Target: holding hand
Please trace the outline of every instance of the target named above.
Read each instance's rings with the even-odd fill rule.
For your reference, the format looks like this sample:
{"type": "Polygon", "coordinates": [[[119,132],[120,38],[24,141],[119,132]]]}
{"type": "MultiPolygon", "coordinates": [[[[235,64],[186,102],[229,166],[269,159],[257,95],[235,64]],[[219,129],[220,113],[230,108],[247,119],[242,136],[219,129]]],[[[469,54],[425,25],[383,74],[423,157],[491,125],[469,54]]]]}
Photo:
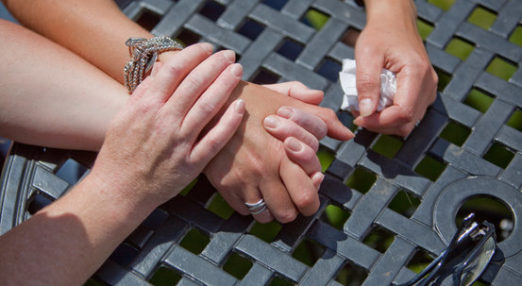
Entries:
{"type": "Polygon", "coordinates": [[[357,63],[357,85],[360,113],[353,113],[357,117],[354,122],[356,125],[364,127],[375,132],[404,136],[408,135],[423,116],[427,108],[436,99],[437,76],[431,65],[416,27],[416,10],[412,1],[384,1],[366,0],[367,18],[367,25],[358,38],[355,50],[355,56],[357,63]],[[377,113],[376,109],[380,93],[380,72],[384,68],[397,74],[397,91],[392,105],[377,113]]]}
{"type": "MultiPolygon", "coordinates": [[[[277,92],[251,83],[240,83],[237,89],[244,97],[248,113],[242,125],[230,141],[205,169],[207,178],[234,210],[244,215],[252,214],[244,203],[253,204],[263,199],[269,209],[260,213],[254,214],[254,218],[260,222],[265,223],[275,219],[283,223],[293,221],[299,213],[306,215],[313,215],[319,207],[319,198],[317,192],[317,178],[311,180],[308,168],[306,171],[287,154],[283,142],[267,133],[262,126],[264,119],[268,116],[276,113],[280,107],[286,106],[301,110],[318,118],[326,125],[328,135],[339,140],[350,140],[354,135],[338,119],[334,111],[330,109],[316,106],[322,98],[322,92],[313,91],[311,98],[316,98],[314,104],[309,104],[288,96],[284,96],[277,92]]],[[[286,95],[294,93],[295,88],[282,88],[286,95]]]]}
{"type": "MultiPolygon", "coordinates": [[[[271,135],[284,142],[284,147],[287,155],[292,161],[300,166],[310,177],[314,186],[318,189],[324,177],[321,171],[321,165],[316,153],[319,148],[319,141],[326,136],[328,130],[327,126],[319,117],[290,106],[283,106],[277,110],[276,114],[267,116],[263,122],[265,128],[271,135]]],[[[268,88],[310,104],[318,105],[322,100],[324,95],[322,91],[311,89],[299,82],[295,81],[264,86],[268,88]]]]}
{"type": "Polygon", "coordinates": [[[234,63],[234,52],[222,51],[211,56],[212,48],[207,44],[198,44],[184,49],[162,64],[155,66],[151,76],[139,85],[131,97],[110,124],[103,145],[90,174],[59,199],[36,213],[28,220],[0,237],[0,271],[3,285],[82,285],[95,272],[114,250],[156,207],[177,194],[202,171],[204,167],[223,147],[232,136],[240,124],[245,111],[242,100],[234,101],[215,124],[202,135],[201,132],[211,118],[219,112],[240,80],[242,69],[240,65],[234,63]],[[22,265],[26,271],[17,271],[22,265]]]}
{"type": "Polygon", "coordinates": [[[210,56],[213,48],[208,44],[198,44],[186,48],[174,55],[166,62],[155,67],[152,73],[136,90],[127,104],[112,123],[93,169],[93,175],[107,183],[123,186],[122,190],[130,189],[132,197],[139,197],[154,204],[159,205],[177,194],[200,173],[207,164],[229,140],[239,126],[245,110],[243,100],[237,100],[228,107],[217,123],[202,136],[201,131],[226,102],[241,78],[243,68],[238,64],[233,64],[236,55],[231,51],[223,51],[210,56]],[[112,174],[109,179],[105,174],[112,174]]]}

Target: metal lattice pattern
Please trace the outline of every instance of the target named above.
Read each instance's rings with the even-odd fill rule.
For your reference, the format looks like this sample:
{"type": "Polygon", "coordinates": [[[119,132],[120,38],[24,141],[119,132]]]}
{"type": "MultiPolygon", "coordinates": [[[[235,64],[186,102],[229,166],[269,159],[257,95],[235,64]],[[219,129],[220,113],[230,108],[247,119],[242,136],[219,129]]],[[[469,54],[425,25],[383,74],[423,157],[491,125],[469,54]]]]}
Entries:
{"type": "MultiPolygon", "coordinates": [[[[498,244],[502,260],[489,266],[481,280],[492,285],[517,285],[522,279],[522,193],[522,135],[520,127],[510,124],[512,118],[522,113],[522,48],[511,41],[516,29],[522,29],[522,2],[517,0],[457,0],[447,12],[423,0],[416,2],[421,24],[431,30],[425,41],[429,55],[443,82],[438,99],[412,134],[406,140],[359,130],[355,139],[344,143],[329,139],[322,140],[323,152],[335,155],[320,191],[321,208],[313,217],[300,217],[293,223],[275,227],[279,230],[270,237],[259,235],[254,220],[231,212],[226,215],[215,212],[213,205],[220,199],[203,177],[188,194],[176,198],[159,208],[120,246],[95,276],[97,280],[110,284],[127,285],[145,285],[159,271],[174,271],[181,276],[178,285],[268,285],[274,281],[305,285],[341,285],[335,279],[341,269],[349,265],[365,274],[363,285],[387,285],[404,281],[415,274],[406,266],[417,253],[440,254],[456,230],[455,219],[458,209],[466,199],[479,195],[493,197],[505,204],[513,215],[514,226],[510,236],[498,244]],[[389,205],[397,195],[405,194],[420,201],[412,213],[398,213],[389,205]],[[320,251],[309,266],[292,255],[303,242],[314,244],[320,251]],[[485,29],[468,20],[477,8],[495,14],[495,20],[485,29]],[[350,217],[340,225],[332,225],[324,218],[326,209],[332,206],[350,217]],[[468,104],[468,96],[477,92],[490,98],[491,105],[479,111],[468,104]],[[247,267],[244,277],[235,277],[226,270],[229,259],[241,260],[247,267]],[[373,247],[366,239],[373,234],[391,237],[392,242],[384,248],[373,247]],[[472,48],[465,56],[453,56],[449,48],[453,41],[461,41],[472,48]],[[510,67],[511,72],[503,78],[491,73],[490,66],[499,62],[510,67]],[[435,176],[423,174],[422,165],[426,160],[436,162],[440,168],[435,176]],[[449,125],[467,135],[458,143],[444,135],[449,125]],[[491,148],[500,148],[510,159],[501,165],[491,158],[491,148]],[[395,142],[399,146],[394,154],[382,154],[377,146],[383,142],[395,142]],[[203,249],[195,250],[183,245],[195,236],[205,241],[203,249]],[[355,174],[365,173],[367,189],[350,184],[355,174]]],[[[172,36],[188,44],[199,41],[209,41],[220,47],[235,50],[244,68],[245,78],[256,82],[298,80],[313,88],[325,90],[325,100],[322,105],[338,111],[342,93],[336,78],[342,58],[353,58],[353,48],[340,41],[348,30],[362,30],[365,23],[365,12],[350,1],[316,0],[261,1],[257,0],[182,0],[175,2],[167,0],[132,1],[124,10],[129,17],[149,27],[156,34],[172,36]],[[307,24],[303,17],[310,9],[327,16],[329,20],[319,30],[307,24]]],[[[2,177],[0,234],[29,217],[30,213],[62,195],[71,185],[59,177],[60,168],[72,158],[88,167],[92,155],[26,146],[15,144],[2,177]]],[[[350,124],[352,117],[345,112],[338,112],[343,122],[350,124]]]]}

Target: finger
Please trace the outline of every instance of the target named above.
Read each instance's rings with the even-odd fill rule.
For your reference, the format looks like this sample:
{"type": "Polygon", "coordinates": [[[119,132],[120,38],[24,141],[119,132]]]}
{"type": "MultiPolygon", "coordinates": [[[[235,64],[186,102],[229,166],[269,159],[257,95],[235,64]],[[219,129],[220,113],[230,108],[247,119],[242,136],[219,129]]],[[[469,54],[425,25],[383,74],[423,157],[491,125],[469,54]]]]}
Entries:
{"type": "Polygon", "coordinates": [[[266,87],[273,90],[286,95],[297,99],[307,103],[316,105],[320,104],[324,97],[324,93],[320,90],[311,89],[302,83],[298,81],[293,81],[287,82],[277,84],[273,84],[263,85],[266,87]]]}
{"type": "Polygon", "coordinates": [[[153,84],[153,80],[151,77],[147,77],[138,85],[134,91],[131,96],[131,100],[138,100],[143,101],[146,97],[147,99],[146,93],[147,95],[147,90],[149,90],[150,89],[152,84],[153,84]]]}
{"type": "Polygon", "coordinates": [[[190,154],[190,158],[192,162],[196,162],[202,166],[207,165],[210,160],[223,148],[233,135],[241,123],[245,110],[245,105],[242,99],[238,99],[231,104],[227,109],[216,125],[210,129],[204,137],[195,145],[190,154]]]}
{"type": "Polygon", "coordinates": [[[319,140],[326,136],[328,130],[326,124],[318,117],[312,114],[303,111],[299,109],[286,106],[284,106],[278,109],[277,114],[292,121],[296,123],[314,135],[319,140]]]}
{"type": "Polygon", "coordinates": [[[152,77],[156,76],[158,72],[161,68],[161,67],[163,64],[164,63],[158,61],[154,63],[150,76],[151,77],[152,77]]]}
{"type": "Polygon", "coordinates": [[[314,173],[311,177],[313,185],[315,186],[318,191],[319,189],[321,184],[324,179],[324,174],[320,172],[314,173]]]}
{"type": "Polygon", "coordinates": [[[287,155],[292,161],[298,165],[309,175],[316,173],[321,171],[321,165],[319,160],[314,150],[307,145],[297,139],[293,137],[288,137],[284,142],[285,152],[286,150],[287,155]]]}
{"type": "Polygon", "coordinates": [[[281,182],[279,177],[275,178],[267,178],[261,182],[260,186],[260,190],[261,194],[264,199],[271,214],[276,220],[282,223],[288,223],[294,220],[297,216],[298,212],[293,203],[285,187],[281,182]]]}
{"type": "Polygon", "coordinates": [[[176,88],[189,72],[197,66],[212,53],[212,45],[207,43],[202,43],[189,46],[178,52],[168,59],[161,67],[155,75],[151,90],[155,94],[157,94],[156,98],[162,102],[166,101],[169,99],[176,88]]]}
{"type": "MultiPolygon", "coordinates": [[[[222,78],[222,72],[235,60],[235,53],[229,50],[225,50],[212,55],[192,70],[180,84],[168,101],[165,105],[166,112],[170,113],[174,116],[182,118],[193,109],[192,106],[204,92],[206,93],[212,89],[212,92],[218,92],[221,96],[223,93],[223,81],[228,83],[229,77],[222,78]]],[[[206,110],[208,112],[214,111],[212,105],[210,109],[206,110]]],[[[227,88],[225,94],[228,98],[229,92],[227,88]]],[[[222,101],[222,95],[218,101],[222,101]]],[[[223,73],[225,75],[229,75],[229,73],[223,73]]]]}
{"type": "Polygon", "coordinates": [[[184,134],[198,135],[201,131],[214,116],[221,110],[222,106],[226,103],[234,88],[236,87],[240,80],[242,75],[242,68],[240,64],[233,64],[228,67],[219,76],[197,100],[186,114],[181,127],[181,132],[184,134]]]}
{"type": "Polygon", "coordinates": [[[425,107],[418,106],[422,102],[418,97],[421,90],[421,80],[418,76],[422,76],[420,72],[413,72],[406,68],[397,73],[398,86],[393,105],[384,109],[379,113],[366,117],[357,117],[354,123],[373,131],[386,134],[393,134],[401,136],[407,136],[414,128],[416,123],[423,115],[425,111],[425,107]]]}
{"type": "Polygon", "coordinates": [[[295,107],[314,115],[320,118],[326,125],[328,129],[327,135],[335,139],[346,141],[354,137],[354,135],[338,118],[336,114],[332,109],[316,106],[305,104],[301,104],[300,102],[296,102],[295,107]]]}
{"type": "Polygon", "coordinates": [[[367,117],[359,117],[354,120],[355,124],[366,128],[372,131],[385,134],[393,134],[401,136],[406,136],[411,130],[415,124],[415,122],[410,122],[403,117],[404,112],[400,106],[392,105],[379,113],[373,114],[367,117]]]}
{"type": "Polygon", "coordinates": [[[305,173],[301,167],[291,161],[288,157],[284,156],[284,157],[281,163],[280,174],[281,178],[283,181],[294,204],[301,213],[306,216],[314,214],[319,209],[319,198],[316,187],[313,184],[309,176],[305,173]]]}
{"type": "Polygon", "coordinates": [[[427,67],[423,69],[414,68],[407,66],[397,73],[397,91],[394,100],[394,105],[400,106],[404,112],[404,119],[410,122],[414,123],[423,118],[425,112],[428,105],[431,104],[436,96],[436,89],[423,89],[423,80],[430,77],[427,73],[431,73],[431,69],[427,67]]]}
{"type": "MultiPolygon", "coordinates": [[[[255,220],[261,223],[267,223],[273,220],[274,220],[274,218],[271,214],[269,209],[265,201],[265,205],[262,209],[252,211],[252,213],[248,213],[252,215],[255,220]]],[[[256,190],[257,196],[260,198],[256,200],[245,200],[245,203],[249,203],[250,204],[258,202],[261,200],[261,196],[260,191],[256,190]]]]}
{"type": "MultiPolygon", "coordinates": [[[[262,198],[259,190],[253,188],[247,187],[240,190],[226,189],[225,190],[221,189],[220,192],[222,196],[229,205],[236,211],[242,215],[252,215],[245,204],[246,203],[253,203],[257,202],[262,198]]],[[[267,207],[263,212],[253,215],[254,219],[261,223],[268,223],[274,219],[267,207]]]]}
{"type": "Polygon", "coordinates": [[[307,145],[316,152],[319,146],[319,142],[317,138],[306,130],[300,126],[293,122],[287,119],[274,115],[269,115],[264,119],[263,124],[266,130],[273,136],[282,141],[291,136],[293,136],[307,145]]]}
{"type": "Polygon", "coordinates": [[[359,110],[362,117],[368,116],[374,113],[377,107],[380,95],[380,74],[384,64],[384,57],[372,49],[366,48],[356,49],[355,55],[357,63],[356,68],[356,86],[358,93],[359,110]]]}

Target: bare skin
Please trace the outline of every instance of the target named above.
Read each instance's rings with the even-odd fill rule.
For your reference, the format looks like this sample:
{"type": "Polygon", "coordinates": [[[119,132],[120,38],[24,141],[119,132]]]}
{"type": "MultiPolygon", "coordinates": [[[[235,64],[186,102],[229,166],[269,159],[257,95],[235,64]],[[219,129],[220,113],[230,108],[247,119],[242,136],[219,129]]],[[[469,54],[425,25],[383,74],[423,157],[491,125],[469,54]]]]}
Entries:
{"type": "Polygon", "coordinates": [[[357,63],[357,88],[359,95],[359,101],[360,113],[353,113],[356,117],[355,124],[376,132],[404,136],[408,135],[423,116],[427,108],[435,99],[438,78],[431,64],[416,27],[416,10],[412,1],[393,1],[365,0],[367,15],[367,24],[356,41],[355,56],[357,63]],[[393,105],[379,112],[375,112],[380,92],[380,71],[384,68],[396,73],[398,85],[393,105]]]}
{"type": "MultiPolygon", "coordinates": [[[[244,104],[241,100],[233,101],[218,122],[204,134],[200,134],[212,115],[217,114],[240,79],[242,72],[241,66],[226,60],[222,52],[211,56],[211,45],[200,44],[183,50],[177,57],[173,57],[140,85],[109,126],[106,138],[90,174],[63,197],[34,215],[27,221],[0,237],[0,275],[3,285],[82,285],[107,258],[122,240],[130,234],[156,207],[175,196],[192,180],[198,175],[216,153],[226,144],[238,127],[245,113],[244,104]],[[194,78],[201,80],[195,84],[194,78]]],[[[55,84],[61,80],[55,77],[55,84]]]]}
{"type": "MultiPolygon", "coordinates": [[[[328,135],[341,140],[348,140],[354,135],[340,122],[331,110],[307,104],[290,97],[285,97],[274,91],[254,84],[242,82],[233,94],[233,98],[240,98],[244,100],[247,112],[242,126],[216,160],[212,160],[204,171],[211,182],[235,210],[243,214],[248,214],[244,203],[258,201],[262,196],[267,201],[270,213],[254,217],[261,222],[267,222],[275,218],[281,222],[288,222],[294,219],[300,211],[304,214],[310,214],[317,210],[319,203],[317,195],[317,178],[313,179],[295,162],[288,157],[284,148],[284,143],[267,133],[263,128],[262,122],[267,115],[275,113],[282,105],[297,107],[315,115],[325,122],[328,129],[328,135]],[[262,156],[269,147],[270,156],[262,156]],[[271,100],[276,97],[281,97],[276,100],[271,100]]],[[[36,2],[19,0],[21,1],[5,1],[7,7],[21,23],[79,55],[118,81],[122,80],[121,71],[128,58],[128,49],[121,44],[130,37],[151,37],[150,33],[125,17],[112,1],[103,0],[83,1],[63,1],[45,0],[36,2]],[[107,30],[102,27],[112,27],[107,30]]],[[[168,60],[174,53],[163,53],[160,62],[168,60]]],[[[101,145],[103,138],[93,139],[101,145]]],[[[96,150],[100,145],[95,145],[90,148],[96,150]]],[[[102,131],[107,127],[101,126],[102,131]]]]}

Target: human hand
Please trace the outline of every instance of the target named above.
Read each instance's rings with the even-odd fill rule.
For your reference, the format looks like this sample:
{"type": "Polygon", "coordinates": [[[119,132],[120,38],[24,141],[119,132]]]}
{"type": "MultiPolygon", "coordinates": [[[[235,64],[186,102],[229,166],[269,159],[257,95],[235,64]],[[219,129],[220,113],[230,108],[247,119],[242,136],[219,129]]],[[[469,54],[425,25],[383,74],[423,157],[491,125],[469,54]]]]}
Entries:
{"type": "MultiPolygon", "coordinates": [[[[326,136],[327,130],[326,124],[318,117],[312,114],[306,113],[299,109],[287,106],[284,106],[279,108],[276,114],[267,116],[263,122],[263,126],[270,134],[283,142],[286,154],[292,161],[300,166],[310,177],[314,185],[318,190],[324,176],[321,172],[321,165],[316,153],[319,147],[319,140],[326,136]]],[[[322,100],[324,95],[322,91],[311,89],[299,82],[295,81],[263,86],[278,92],[300,100],[307,103],[318,105],[322,100]]]]}
{"type": "Polygon", "coordinates": [[[247,114],[240,128],[226,146],[210,163],[204,171],[210,181],[232,208],[244,215],[250,214],[244,202],[253,203],[263,198],[270,210],[254,215],[255,219],[261,222],[267,222],[275,218],[279,221],[285,223],[294,220],[299,212],[305,215],[312,215],[319,206],[317,190],[309,176],[300,166],[289,159],[285,152],[283,143],[266,132],[262,127],[262,122],[267,115],[274,114],[280,106],[290,106],[315,115],[325,123],[328,128],[328,135],[341,140],[351,139],[353,135],[337,118],[335,112],[329,109],[311,105],[254,84],[242,82],[237,89],[233,98],[240,96],[245,100],[247,114]]]}
{"type": "Polygon", "coordinates": [[[316,153],[319,147],[319,140],[325,136],[326,132],[326,124],[318,117],[295,108],[284,106],[278,109],[277,114],[267,116],[263,122],[264,128],[274,137],[283,142],[284,148],[289,159],[302,168],[305,173],[309,175],[313,185],[318,189],[324,177],[321,171],[321,165],[316,153]]]}
{"type": "Polygon", "coordinates": [[[109,185],[121,191],[122,198],[133,198],[144,204],[157,206],[176,195],[201,172],[207,164],[229,140],[240,124],[244,113],[244,102],[237,100],[230,104],[217,123],[200,138],[200,133],[214,115],[218,113],[240,80],[243,71],[239,64],[233,64],[236,55],[231,51],[223,51],[210,56],[213,48],[208,44],[196,44],[182,50],[165,62],[154,67],[152,74],[138,86],[126,105],[110,124],[106,137],[91,174],[103,184],[109,185]]]}
{"type": "Polygon", "coordinates": [[[436,99],[437,76],[430,62],[416,27],[416,12],[414,4],[410,1],[391,2],[366,0],[367,24],[357,40],[355,49],[357,85],[360,113],[354,112],[356,125],[364,127],[375,132],[407,136],[424,115],[427,108],[436,99]],[[380,72],[384,68],[396,73],[397,79],[397,91],[395,95],[393,104],[380,112],[375,112],[380,94],[380,72]]]}

